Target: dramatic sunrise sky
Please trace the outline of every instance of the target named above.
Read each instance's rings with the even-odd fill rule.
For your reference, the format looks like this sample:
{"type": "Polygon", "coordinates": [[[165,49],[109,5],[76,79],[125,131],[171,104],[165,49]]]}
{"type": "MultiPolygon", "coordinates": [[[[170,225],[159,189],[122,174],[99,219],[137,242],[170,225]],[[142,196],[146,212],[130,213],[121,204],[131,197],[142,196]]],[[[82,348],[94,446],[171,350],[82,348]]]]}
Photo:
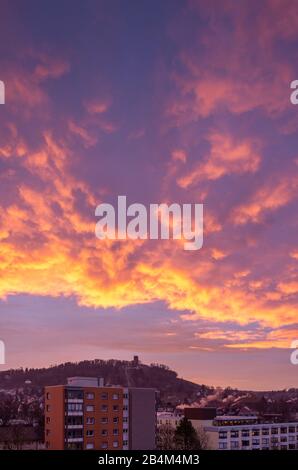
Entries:
{"type": "Polygon", "coordinates": [[[298,78],[298,3],[294,0],[191,1],[160,0],[62,1],[0,1],[0,78],[6,84],[6,103],[0,110],[0,338],[6,343],[7,363],[0,370],[12,367],[43,366],[66,361],[99,358],[129,359],[137,353],[144,362],[162,362],[174,368],[182,377],[202,383],[260,389],[298,386],[298,367],[290,364],[291,341],[298,339],[297,216],[298,175],[298,107],[290,104],[290,82],[298,78]],[[128,203],[204,203],[204,247],[198,251],[184,251],[180,241],[102,241],[95,239],[95,207],[101,202],[116,202],[117,195],[127,195],[128,203]]]}

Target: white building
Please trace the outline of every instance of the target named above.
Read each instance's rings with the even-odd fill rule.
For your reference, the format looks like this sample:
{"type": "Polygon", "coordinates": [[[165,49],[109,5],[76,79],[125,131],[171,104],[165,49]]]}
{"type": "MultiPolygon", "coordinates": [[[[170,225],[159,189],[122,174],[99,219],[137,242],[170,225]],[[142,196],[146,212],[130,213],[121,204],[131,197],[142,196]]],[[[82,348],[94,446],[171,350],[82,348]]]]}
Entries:
{"type": "Polygon", "coordinates": [[[163,425],[168,425],[174,428],[176,428],[183,417],[183,416],[173,412],[157,412],[157,427],[159,427],[163,425]]]}
{"type": "Polygon", "coordinates": [[[228,425],[218,421],[216,425],[205,427],[205,431],[209,437],[210,447],[214,449],[229,450],[271,450],[275,449],[286,450],[293,450],[298,449],[298,422],[278,423],[244,424],[235,424],[231,421],[228,425]]]}
{"type": "Polygon", "coordinates": [[[236,416],[214,416],[212,420],[212,409],[199,408],[195,409],[187,408],[185,411],[186,418],[190,419],[194,427],[198,430],[203,429],[206,433],[208,437],[208,445],[209,449],[222,450],[293,450],[298,449],[298,421],[286,422],[262,422],[258,416],[244,416],[240,415],[236,416]]]}

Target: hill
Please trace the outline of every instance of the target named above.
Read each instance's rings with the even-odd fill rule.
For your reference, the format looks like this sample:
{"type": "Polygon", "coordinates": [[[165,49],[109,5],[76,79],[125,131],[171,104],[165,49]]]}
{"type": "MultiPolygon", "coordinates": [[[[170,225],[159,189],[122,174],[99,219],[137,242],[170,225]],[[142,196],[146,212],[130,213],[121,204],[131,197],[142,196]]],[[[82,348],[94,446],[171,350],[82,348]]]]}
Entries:
{"type": "Polygon", "coordinates": [[[135,387],[149,387],[156,388],[160,393],[160,399],[162,402],[185,403],[194,401],[202,388],[200,385],[178,378],[177,373],[171,370],[165,365],[159,364],[144,365],[138,361],[102,360],[97,359],[89,361],[83,361],[75,363],[70,362],[52,366],[48,368],[30,369],[14,369],[0,372],[0,389],[7,390],[24,388],[42,388],[47,385],[66,384],[67,377],[78,376],[103,377],[106,385],[117,385],[135,387]]]}
{"type": "Polygon", "coordinates": [[[69,362],[45,368],[29,368],[13,369],[0,372],[0,397],[9,395],[18,396],[24,401],[29,400],[34,397],[42,400],[44,386],[49,385],[66,384],[68,377],[80,376],[103,377],[106,385],[118,385],[132,387],[147,387],[154,388],[158,391],[157,398],[157,405],[181,405],[182,407],[186,405],[202,407],[208,406],[217,407],[219,414],[276,413],[283,415],[291,413],[298,413],[298,390],[294,388],[285,390],[257,392],[233,389],[229,387],[223,388],[196,384],[178,377],[177,373],[163,364],[154,364],[146,365],[141,363],[137,357],[133,361],[107,360],[87,360],[75,363],[69,362]]]}

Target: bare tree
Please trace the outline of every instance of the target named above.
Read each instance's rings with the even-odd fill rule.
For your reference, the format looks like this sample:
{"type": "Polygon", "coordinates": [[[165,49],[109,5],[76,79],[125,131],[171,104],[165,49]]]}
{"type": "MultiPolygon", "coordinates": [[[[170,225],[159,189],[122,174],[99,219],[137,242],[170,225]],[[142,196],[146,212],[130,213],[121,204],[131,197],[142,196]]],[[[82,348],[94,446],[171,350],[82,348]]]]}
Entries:
{"type": "Polygon", "coordinates": [[[202,426],[198,428],[196,428],[197,435],[199,443],[199,448],[202,450],[206,450],[210,448],[210,444],[208,435],[202,426]]]}
{"type": "Polygon", "coordinates": [[[11,428],[12,432],[12,444],[15,446],[16,450],[21,450],[26,439],[25,430],[23,425],[15,425],[11,428]]]}
{"type": "Polygon", "coordinates": [[[175,435],[175,430],[171,425],[167,424],[164,424],[157,428],[157,448],[160,450],[174,450],[175,448],[175,443],[174,439],[175,435]]]}

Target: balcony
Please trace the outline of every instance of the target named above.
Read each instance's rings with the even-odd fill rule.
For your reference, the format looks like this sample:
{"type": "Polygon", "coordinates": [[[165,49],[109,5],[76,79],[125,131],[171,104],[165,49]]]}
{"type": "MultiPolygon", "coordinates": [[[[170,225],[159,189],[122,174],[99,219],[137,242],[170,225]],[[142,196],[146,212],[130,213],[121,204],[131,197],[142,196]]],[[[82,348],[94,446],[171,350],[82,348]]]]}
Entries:
{"type": "Polygon", "coordinates": [[[66,416],[83,416],[83,411],[66,411],[66,416]]]}
{"type": "Polygon", "coordinates": [[[83,437],[74,437],[72,438],[66,438],[65,441],[69,443],[76,443],[83,442],[83,437]]]}
{"type": "Polygon", "coordinates": [[[80,398],[66,398],[65,401],[65,403],[83,403],[84,400],[80,398]]]}
{"type": "Polygon", "coordinates": [[[83,424],[75,424],[77,425],[71,424],[73,425],[69,424],[71,425],[65,425],[65,429],[83,429],[83,424]]]}

